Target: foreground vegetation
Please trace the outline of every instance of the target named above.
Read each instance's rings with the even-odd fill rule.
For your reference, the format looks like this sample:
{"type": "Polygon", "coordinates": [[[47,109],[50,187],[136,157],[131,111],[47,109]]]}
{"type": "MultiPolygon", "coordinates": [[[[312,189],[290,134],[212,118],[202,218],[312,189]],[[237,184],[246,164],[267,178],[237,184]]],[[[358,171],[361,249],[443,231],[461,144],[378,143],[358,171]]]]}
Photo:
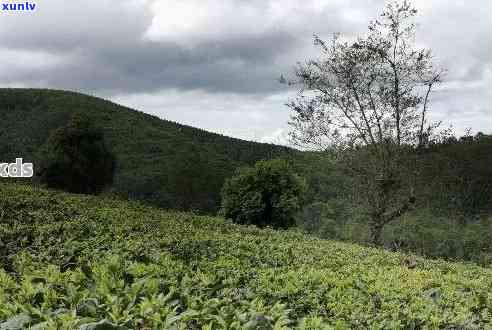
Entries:
{"type": "Polygon", "coordinates": [[[296,231],[279,232],[235,225],[218,218],[197,216],[189,213],[171,213],[134,203],[64,194],[22,186],[2,185],[0,193],[0,261],[0,329],[13,329],[17,326],[39,329],[213,329],[286,329],[291,328],[314,329],[424,329],[489,329],[492,315],[492,270],[472,265],[427,260],[413,256],[308,237],[296,231]]]}

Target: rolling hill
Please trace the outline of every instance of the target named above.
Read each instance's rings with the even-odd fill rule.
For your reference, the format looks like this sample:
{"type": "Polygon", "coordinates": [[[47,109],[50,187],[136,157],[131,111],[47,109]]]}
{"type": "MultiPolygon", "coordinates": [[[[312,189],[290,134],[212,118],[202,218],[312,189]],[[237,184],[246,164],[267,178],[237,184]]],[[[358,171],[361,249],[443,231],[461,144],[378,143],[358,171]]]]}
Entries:
{"type": "MultiPolygon", "coordinates": [[[[0,89],[0,105],[2,116],[0,123],[0,161],[11,161],[20,156],[29,162],[52,130],[66,124],[73,113],[83,112],[104,130],[108,144],[117,157],[116,177],[110,191],[124,198],[136,199],[158,207],[177,210],[192,210],[202,214],[213,214],[218,210],[222,183],[240,166],[253,164],[256,160],[278,157],[287,157],[291,159],[296,172],[306,179],[308,186],[305,209],[298,216],[299,226],[314,235],[326,238],[363,243],[368,242],[367,210],[361,209],[352,199],[349,179],[331,154],[302,152],[279,146],[242,141],[167,121],[97,98],[71,92],[34,89],[0,89]]],[[[419,200],[415,209],[402,221],[387,226],[383,239],[385,246],[428,256],[448,258],[455,260],[471,260],[487,266],[492,263],[492,249],[490,242],[492,203],[492,136],[478,133],[477,136],[451,140],[433,146],[422,153],[422,171],[418,181],[419,200]]]]}
{"type": "Polygon", "coordinates": [[[26,186],[0,184],[0,329],[81,329],[411,329],[489,329],[492,316],[492,270],[474,265],[428,260],[414,256],[309,237],[294,230],[281,232],[234,225],[221,218],[198,216],[190,213],[168,212],[133,202],[65,194],[26,186]]]}
{"type": "Polygon", "coordinates": [[[2,161],[9,162],[18,157],[23,157],[26,161],[32,160],[36,151],[45,141],[52,130],[66,124],[73,113],[82,112],[86,114],[104,131],[108,144],[117,157],[117,168],[112,191],[134,199],[144,200],[161,207],[210,213],[217,211],[220,199],[220,190],[225,178],[231,175],[238,166],[252,165],[255,161],[295,153],[293,149],[267,144],[255,143],[227,137],[202,130],[168,121],[94,97],[72,92],[36,89],[0,89],[0,105],[2,117],[0,121],[0,156],[2,161]]]}

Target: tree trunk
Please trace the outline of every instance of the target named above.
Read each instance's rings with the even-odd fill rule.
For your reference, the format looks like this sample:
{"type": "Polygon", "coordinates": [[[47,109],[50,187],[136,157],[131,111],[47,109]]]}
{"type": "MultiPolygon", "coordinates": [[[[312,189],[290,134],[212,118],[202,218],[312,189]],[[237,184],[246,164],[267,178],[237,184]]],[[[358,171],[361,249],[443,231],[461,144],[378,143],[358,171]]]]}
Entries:
{"type": "Polygon", "coordinates": [[[371,224],[370,233],[370,239],[372,244],[377,246],[381,246],[382,244],[382,234],[383,226],[379,221],[377,222],[373,221],[371,224]]]}

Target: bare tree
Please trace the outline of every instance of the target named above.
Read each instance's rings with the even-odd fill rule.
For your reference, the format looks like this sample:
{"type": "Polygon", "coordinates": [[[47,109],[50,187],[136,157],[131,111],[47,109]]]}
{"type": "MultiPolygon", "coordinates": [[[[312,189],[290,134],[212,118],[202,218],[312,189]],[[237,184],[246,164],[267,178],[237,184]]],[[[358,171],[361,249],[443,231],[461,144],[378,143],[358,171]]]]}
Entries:
{"type": "Polygon", "coordinates": [[[408,173],[404,173],[403,168],[408,168],[409,157],[415,149],[425,146],[437,124],[429,122],[428,116],[430,96],[435,86],[440,83],[444,71],[435,68],[430,50],[416,48],[415,43],[416,26],[414,20],[417,11],[408,1],[388,3],[380,18],[370,23],[367,35],[352,41],[343,40],[339,34],[335,34],[329,43],[315,35],[314,41],[321,49],[321,58],[297,64],[296,79],[292,82],[301,86],[298,97],[287,105],[293,110],[290,124],[292,128],[291,137],[295,144],[322,150],[335,150],[354,179],[354,185],[357,189],[356,195],[367,204],[370,217],[371,239],[374,244],[380,244],[383,226],[398,218],[410,209],[415,200],[415,192],[408,173]]]}

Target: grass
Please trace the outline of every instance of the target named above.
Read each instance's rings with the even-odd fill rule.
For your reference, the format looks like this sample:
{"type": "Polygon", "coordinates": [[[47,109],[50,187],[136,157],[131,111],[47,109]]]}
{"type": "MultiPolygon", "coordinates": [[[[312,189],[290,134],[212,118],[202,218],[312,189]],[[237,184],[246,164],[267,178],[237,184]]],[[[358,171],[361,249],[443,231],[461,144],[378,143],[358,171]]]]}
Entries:
{"type": "Polygon", "coordinates": [[[4,330],[14,323],[41,329],[378,329],[490,329],[492,306],[492,270],[474,265],[432,260],[365,247],[313,238],[294,230],[278,232],[234,225],[220,218],[199,216],[190,213],[168,212],[133,202],[66,194],[18,185],[0,185],[0,261],[0,329],[4,330]]]}

